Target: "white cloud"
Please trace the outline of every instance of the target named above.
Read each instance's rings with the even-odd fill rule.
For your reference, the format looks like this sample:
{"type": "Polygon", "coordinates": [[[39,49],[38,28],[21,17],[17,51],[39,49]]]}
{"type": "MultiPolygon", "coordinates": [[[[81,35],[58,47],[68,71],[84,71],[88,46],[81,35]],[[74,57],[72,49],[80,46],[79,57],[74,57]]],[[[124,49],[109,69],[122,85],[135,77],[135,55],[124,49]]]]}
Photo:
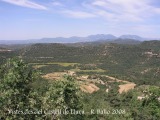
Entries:
{"type": "Polygon", "coordinates": [[[53,3],[52,1],[52,5],[55,6],[63,6],[65,5],[59,2],[54,1],[53,3]]]}
{"type": "Polygon", "coordinates": [[[93,0],[89,0],[87,3],[86,0],[83,4],[83,8],[84,6],[87,10],[88,8],[92,14],[97,14],[95,15],[100,16],[105,18],[109,21],[117,21],[124,22],[128,21],[136,22],[145,21],[147,17],[148,18],[149,18],[157,14],[160,14],[160,8],[157,8],[150,4],[153,1],[149,0],[93,0]]]}
{"type": "Polygon", "coordinates": [[[50,3],[53,5],[51,9],[57,12],[57,13],[64,14],[67,16],[75,18],[88,18],[97,17],[106,19],[109,22],[142,22],[149,18],[158,15],[156,14],[160,14],[160,8],[157,8],[151,4],[152,2],[152,0],[83,0],[79,2],[67,0],[54,0],[50,3]]]}
{"type": "Polygon", "coordinates": [[[48,9],[44,6],[28,0],[2,0],[2,1],[12,4],[25,7],[33,8],[34,9],[46,10],[48,9]]]}
{"type": "MultiPolygon", "coordinates": [[[[95,1],[90,4],[94,7],[93,8],[100,12],[101,11],[105,11],[107,13],[112,14],[113,17],[111,18],[114,18],[118,20],[123,20],[136,21],[140,21],[142,18],[142,16],[138,14],[144,9],[140,9],[144,7],[141,7],[142,2],[137,3],[137,0],[120,0],[116,1],[112,0],[95,0],[95,1]]],[[[108,18],[108,17],[104,15],[103,17],[108,18]]]]}
{"type": "Polygon", "coordinates": [[[107,3],[104,1],[95,1],[91,4],[94,5],[104,7],[106,7],[107,3]]]}
{"type": "Polygon", "coordinates": [[[79,11],[65,10],[63,11],[62,12],[62,13],[71,17],[78,18],[91,18],[96,17],[94,14],[86,12],[80,11],[79,11]]]}
{"type": "Polygon", "coordinates": [[[160,14],[160,8],[154,8],[153,11],[158,14],[160,14]]]}

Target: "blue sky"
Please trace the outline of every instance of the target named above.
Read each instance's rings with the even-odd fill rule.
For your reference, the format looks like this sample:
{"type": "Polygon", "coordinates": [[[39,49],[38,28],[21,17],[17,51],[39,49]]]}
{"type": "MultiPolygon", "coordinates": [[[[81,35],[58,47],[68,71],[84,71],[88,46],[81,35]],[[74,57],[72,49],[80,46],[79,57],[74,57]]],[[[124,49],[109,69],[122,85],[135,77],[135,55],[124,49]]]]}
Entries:
{"type": "Polygon", "coordinates": [[[125,34],[135,34],[144,37],[156,38],[160,38],[160,0],[0,0],[0,40],[8,40],[15,39],[13,40],[28,39],[33,39],[49,37],[58,37],[85,36],[93,34],[112,34],[118,36],[125,34]]]}

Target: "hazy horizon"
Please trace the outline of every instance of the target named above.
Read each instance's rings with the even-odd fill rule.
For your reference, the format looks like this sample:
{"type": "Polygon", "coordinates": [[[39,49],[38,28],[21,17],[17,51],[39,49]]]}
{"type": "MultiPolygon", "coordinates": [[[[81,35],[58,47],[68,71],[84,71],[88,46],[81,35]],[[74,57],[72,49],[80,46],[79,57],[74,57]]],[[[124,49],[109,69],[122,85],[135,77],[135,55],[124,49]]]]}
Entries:
{"type": "MultiPolygon", "coordinates": [[[[120,36],[127,35],[132,35],[130,34],[125,34],[117,36],[113,34],[89,34],[91,35],[81,36],[74,36],[76,35],[65,37],[61,36],[55,37],[43,37],[39,38],[25,39],[0,39],[1,41],[5,40],[3,41],[10,41],[11,40],[16,41],[20,41],[18,40],[22,41],[25,40],[23,41],[28,40],[37,40],[44,39],[57,38],[67,38],[78,37],[82,37],[83,38],[88,37],[94,35],[112,35],[116,37],[117,37],[117,40],[120,36]]],[[[143,36],[135,35],[136,36],[143,37],[141,38],[146,38],[146,40],[150,40],[154,39],[159,40],[160,38],[148,38],[143,36]]]]}
{"type": "Polygon", "coordinates": [[[119,0],[115,1],[111,0],[77,0],[73,1],[67,0],[0,0],[0,40],[16,40],[39,39],[44,38],[67,37],[77,36],[80,37],[85,37],[89,35],[100,34],[111,34],[116,36],[120,36],[126,34],[136,35],[147,38],[160,38],[160,1],[156,0],[119,0]]]}

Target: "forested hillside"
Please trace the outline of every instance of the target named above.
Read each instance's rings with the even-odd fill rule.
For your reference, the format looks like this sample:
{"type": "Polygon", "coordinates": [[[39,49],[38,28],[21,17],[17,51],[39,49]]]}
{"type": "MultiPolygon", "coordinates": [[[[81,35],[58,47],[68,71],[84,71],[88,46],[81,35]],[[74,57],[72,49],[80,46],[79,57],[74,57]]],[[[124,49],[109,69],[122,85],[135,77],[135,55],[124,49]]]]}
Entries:
{"type": "Polygon", "coordinates": [[[96,45],[96,46],[91,44],[86,46],[82,44],[78,47],[70,46],[62,44],[35,44],[31,46],[24,48],[19,51],[19,53],[27,63],[43,63],[64,62],[70,63],[89,64],[93,64],[98,68],[106,71],[106,74],[116,77],[125,79],[136,82],[138,84],[147,84],[160,85],[159,81],[160,75],[160,41],[147,41],[137,45],[123,45],[111,43],[109,44],[102,44],[96,45]]]}

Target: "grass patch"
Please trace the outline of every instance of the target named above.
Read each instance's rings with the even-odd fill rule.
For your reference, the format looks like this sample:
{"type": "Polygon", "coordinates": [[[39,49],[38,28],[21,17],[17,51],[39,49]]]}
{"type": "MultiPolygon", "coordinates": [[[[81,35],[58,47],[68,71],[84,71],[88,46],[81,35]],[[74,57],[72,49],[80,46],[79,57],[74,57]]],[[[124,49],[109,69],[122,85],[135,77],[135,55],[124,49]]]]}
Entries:
{"type": "Polygon", "coordinates": [[[57,62],[55,63],[50,63],[53,64],[57,64],[65,67],[69,66],[73,66],[79,63],[65,63],[57,62]]]}
{"type": "Polygon", "coordinates": [[[37,69],[48,66],[49,65],[33,65],[32,67],[36,69],[37,69]]]}
{"type": "Polygon", "coordinates": [[[73,66],[79,63],[72,63],[58,62],[49,62],[47,63],[30,63],[28,64],[35,65],[60,65],[66,67],[71,66],[73,66]]]}
{"type": "Polygon", "coordinates": [[[73,71],[78,72],[96,72],[97,73],[102,72],[106,72],[106,70],[100,69],[88,70],[84,70],[76,69],[72,69],[73,71]]]}

